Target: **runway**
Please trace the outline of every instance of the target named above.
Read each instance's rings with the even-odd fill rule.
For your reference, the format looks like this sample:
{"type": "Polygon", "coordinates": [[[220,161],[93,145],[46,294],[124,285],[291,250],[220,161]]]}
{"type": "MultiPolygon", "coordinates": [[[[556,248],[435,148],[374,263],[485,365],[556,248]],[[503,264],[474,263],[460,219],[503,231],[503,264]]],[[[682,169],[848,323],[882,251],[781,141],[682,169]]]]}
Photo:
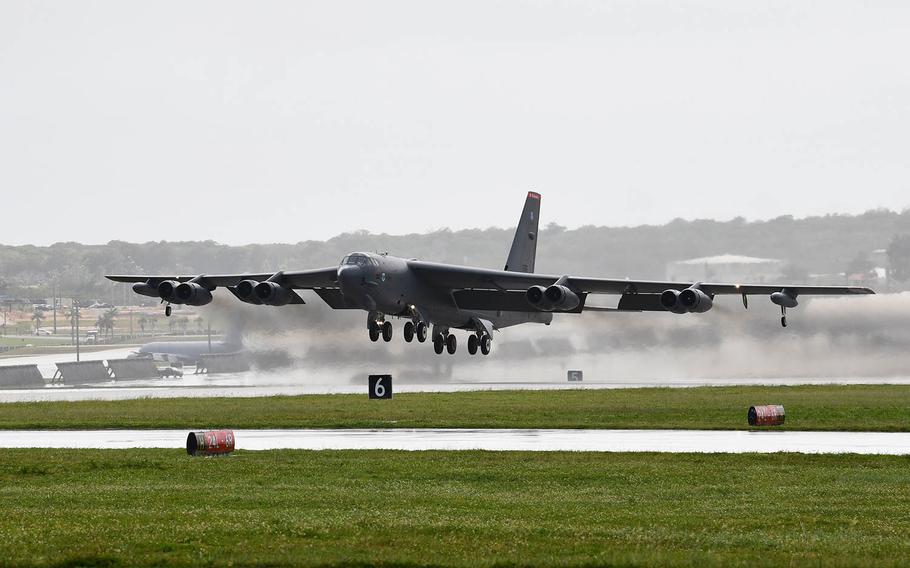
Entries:
{"type": "MultiPolygon", "coordinates": [[[[366,394],[366,372],[361,383],[352,383],[347,376],[339,376],[336,383],[307,382],[306,377],[299,374],[270,374],[243,373],[230,375],[187,375],[181,379],[164,379],[109,382],[90,386],[59,386],[31,389],[0,389],[0,403],[11,402],[106,400],[123,400],[145,398],[171,398],[295,396],[317,394],[366,394]]],[[[824,384],[857,385],[889,384],[910,385],[910,377],[840,378],[815,378],[793,377],[789,378],[683,379],[679,378],[605,381],[589,380],[579,383],[548,381],[506,380],[491,382],[484,381],[416,382],[394,381],[395,393],[524,390],[605,389],[664,387],[669,388],[686,388],[708,386],[782,386],[824,384]]]]}
{"type": "MultiPolygon", "coordinates": [[[[325,430],[319,429],[290,430],[273,429],[269,430],[234,430],[237,449],[250,450],[297,449],[318,450],[457,450],[635,452],[692,453],[762,453],[789,452],[811,454],[841,453],[910,455],[910,433],[668,430],[446,429],[325,430]]],[[[109,449],[142,448],[184,448],[188,430],[97,430],[93,431],[0,431],[0,448],[86,448],[109,449]]]]}

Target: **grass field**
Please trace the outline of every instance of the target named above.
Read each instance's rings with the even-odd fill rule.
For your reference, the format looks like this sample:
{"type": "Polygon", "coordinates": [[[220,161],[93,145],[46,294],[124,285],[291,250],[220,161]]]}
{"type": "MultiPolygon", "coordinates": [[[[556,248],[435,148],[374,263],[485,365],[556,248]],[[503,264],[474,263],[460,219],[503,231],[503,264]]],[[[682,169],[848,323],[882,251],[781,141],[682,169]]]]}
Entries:
{"type": "Polygon", "coordinates": [[[234,565],[311,565],[461,566],[728,565],[755,566],[810,565],[906,565],[910,560],[910,459],[899,457],[850,456],[440,452],[240,452],[228,458],[191,458],[177,450],[34,450],[3,450],[0,457],[0,563],[5,566],[234,565]]]}
{"type": "Polygon", "coordinates": [[[823,386],[787,387],[706,387],[702,388],[541,391],[488,391],[434,394],[399,394],[389,401],[371,401],[364,395],[319,395],[292,397],[189,399],[145,399],[128,401],[12,403],[0,405],[0,429],[154,428],[391,428],[434,427],[457,428],[646,428],[747,429],[746,412],[752,404],[784,404],[787,411],[786,429],[811,430],[910,431],[910,386],[823,386]]]}

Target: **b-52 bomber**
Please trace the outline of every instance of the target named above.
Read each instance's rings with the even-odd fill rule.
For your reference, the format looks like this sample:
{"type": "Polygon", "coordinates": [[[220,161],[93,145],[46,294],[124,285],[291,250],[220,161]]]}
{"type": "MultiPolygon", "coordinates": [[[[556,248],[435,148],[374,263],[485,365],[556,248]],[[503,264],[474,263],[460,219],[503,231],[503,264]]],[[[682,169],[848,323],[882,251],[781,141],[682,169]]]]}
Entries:
{"type": "Polygon", "coordinates": [[[438,263],[356,251],[344,257],[339,266],[299,271],[280,271],[275,273],[183,276],[115,275],[106,277],[117,282],[133,283],[135,293],[161,299],[169,316],[172,304],[205,305],[212,301],[212,292],[219,287],[227,288],[239,301],[257,305],[280,306],[306,303],[297,290],[311,290],[333,309],[357,309],[367,311],[367,329],[371,341],[391,341],[393,333],[392,317],[405,319],[403,335],[406,342],[424,342],[430,337],[436,354],[457,352],[457,341],[453,329],[467,330],[468,353],[489,355],[494,331],[524,323],[550,324],[555,313],[576,314],[585,311],[664,311],[676,314],[703,313],[711,309],[716,295],[740,295],[747,309],[749,295],[766,295],[781,308],[781,324],[787,326],[786,309],[796,307],[800,296],[819,295],[873,294],[871,289],[860,287],[653,281],[538,274],[534,273],[541,195],[529,191],[503,271],[438,263]],[[620,295],[617,308],[585,306],[589,294],[620,295]]]}

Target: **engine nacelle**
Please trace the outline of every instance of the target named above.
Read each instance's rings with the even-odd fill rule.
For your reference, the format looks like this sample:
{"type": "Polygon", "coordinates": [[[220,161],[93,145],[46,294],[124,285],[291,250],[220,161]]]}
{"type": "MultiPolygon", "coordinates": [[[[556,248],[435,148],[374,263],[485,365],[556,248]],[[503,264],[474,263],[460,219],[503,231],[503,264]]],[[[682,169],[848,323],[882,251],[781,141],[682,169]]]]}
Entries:
{"type": "Polygon", "coordinates": [[[770,295],[771,303],[787,308],[795,308],[798,304],[795,293],[785,289],[779,292],[775,292],[770,295]]]}
{"type": "Polygon", "coordinates": [[[211,291],[197,283],[193,282],[184,282],[177,286],[174,293],[180,303],[193,306],[201,306],[210,303],[213,299],[211,291]]]}
{"type": "Polygon", "coordinates": [[[668,311],[679,314],[686,313],[687,310],[680,304],[679,300],[680,292],[674,289],[668,289],[663,292],[660,297],[660,304],[668,311]]]}
{"type": "Polygon", "coordinates": [[[701,313],[706,312],[713,307],[713,299],[708,295],[698,288],[690,287],[679,293],[678,298],[678,303],[685,311],[695,313],[701,313]]]}
{"type": "Polygon", "coordinates": [[[542,286],[531,286],[526,293],[526,299],[530,305],[540,310],[549,311],[551,308],[545,296],[546,289],[542,286]]]}
{"type": "Polygon", "coordinates": [[[142,282],[137,282],[132,285],[132,289],[135,293],[146,296],[150,297],[159,298],[158,287],[142,282]]]}
{"type": "Polygon", "coordinates": [[[571,290],[564,286],[555,284],[548,287],[544,293],[544,297],[550,305],[552,310],[563,310],[567,311],[575,308],[579,305],[580,301],[577,295],[571,290]]]}
{"type": "Polygon", "coordinates": [[[180,284],[179,282],[171,280],[167,280],[160,282],[157,288],[157,296],[166,302],[177,304],[182,304],[183,302],[176,296],[176,290],[180,284]]]}
{"type": "Polygon", "coordinates": [[[293,300],[292,291],[274,282],[267,281],[258,283],[254,288],[255,297],[264,304],[274,306],[280,306],[285,305],[293,300]]]}
{"type": "Polygon", "coordinates": [[[259,282],[252,280],[244,280],[239,282],[234,289],[240,300],[249,303],[259,304],[261,302],[256,295],[255,289],[259,282]]]}

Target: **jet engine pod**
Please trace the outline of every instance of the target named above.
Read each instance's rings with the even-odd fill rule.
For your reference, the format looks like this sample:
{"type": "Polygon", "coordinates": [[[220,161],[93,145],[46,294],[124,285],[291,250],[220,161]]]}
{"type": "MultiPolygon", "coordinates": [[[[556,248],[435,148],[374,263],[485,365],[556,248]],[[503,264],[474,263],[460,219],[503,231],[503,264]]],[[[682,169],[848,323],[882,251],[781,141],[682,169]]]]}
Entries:
{"type": "Polygon", "coordinates": [[[238,298],[242,301],[249,303],[259,304],[261,302],[256,295],[255,290],[256,286],[258,286],[259,282],[252,280],[243,280],[237,284],[234,290],[238,298]]]}
{"type": "Polygon", "coordinates": [[[549,311],[552,309],[552,305],[546,297],[546,289],[542,286],[531,286],[526,293],[526,299],[531,306],[544,311],[549,311]]]}
{"type": "Polygon", "coordinates": [[[795,308],[798,304],[796,297],[796,293],[786,289],[779,292],[775,292],[770,295],[771,302],[785,308],[795,308]]]}
{"type": "Polygon", "coordinates": [[[562,285],[555,284],[548,287],[544,292],[544,296],[547,301],[552,307],[551,309],[560,310],[571,310],[575,308],[579,305],[580,301],[577,295],[567,287],[562,285]]]}
{"type": "Polygon", "coordinates": [[[660,304],[668,311],[679,314],[686,313],[687,310],[680,304],[679,300],[680,292],[674,289],[668,289],[663,292],[660,297],[660,304]]]}
{"type": "Polygon", "coordinates": [[[200,306],[208,304],[212,301],[212,294],[208,289],[194,282],[184,282],[177,286],[174,293],[181,303],[194,306],[200,306]]]}
{"type": "Polygon", "coordinates": [[[293,300],[292,291],[274,282],[267,281],[258,283],[254,288],[255,295],[263,304],[275,306],[280,306],[288,304],[293,300]]]}
{"type": "Polygon", "coordinates": [[[146,282],[138,282],[132,285],[132,289],[135,293],[146,296],[151,297],[158,298],[159,296],[158,287],[151,285],[146,282]]]}
{"type": "Polygon", "coordinates": [[[177,304],[181,304],[183,303],[176,294],[176,290],[180,284],[179,282],[171,280],[166,280],[159,283],[157,290],[158,297],[167,302],[177,304]]]}
{"type": "Polygon", "coordinates": [[[708,295],[698,288],[690,287],[679,293],[678,298],[678,303],[686,312],[701,313],[706,312],[713,307],[713,299],[708,295]]]}

